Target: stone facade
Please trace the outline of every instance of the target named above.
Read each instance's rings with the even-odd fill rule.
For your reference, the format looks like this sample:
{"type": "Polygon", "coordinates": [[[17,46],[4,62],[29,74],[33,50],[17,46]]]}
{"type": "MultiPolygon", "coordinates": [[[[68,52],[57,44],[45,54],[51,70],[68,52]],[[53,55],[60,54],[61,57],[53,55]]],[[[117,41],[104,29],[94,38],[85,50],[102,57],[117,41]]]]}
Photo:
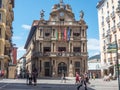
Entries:
{"type": "MultiPolygon", "coordinates": [[[[102,76],[106,75],[107,74],[112,73],[113,76],[116,76],[117,70],[116,65],[118,60],[120,63],[120,17],[118,13],[117,12],[117,8],[119,8],[119,6],[120,6],[118,2],[120,0],[101,0],[97,5],[98,13],[98,17],[99,31],[100,41],[100,45],[101,61],[101,67],[102,65],[101,70],[102,76]],[[118,51],[116,53],[115,49],[111,50],[113,49],[108,49],[108,48],[110,44],[115,44],[119,47],[117,47],[118,51]],[[117,45],[116,43],[117,40],[117,45]]],[[[120,13],[120,10],[119,11],[120,13]]]]}
{"type": "Polygon", "coordinates": [[[32,68],[36,67],[38,69],[38,73],[39,77],[60,77],[62,73],[65,73],[66,75],[71,77],[75,75],[76,72],[83,73],[87,71],[87,62],[88,58],[87,45],[87,30],[88,26],[86,24],[84,20],[84,13],[82,10],[80,13],[80,20],[78,21],[76,21],[70,5],[62,3],[64,2],[62,1],[61,0],[59,4],[55,4],[52,9],[49,20],[45,20],[44,17],[44,13],[43,9],[40,13],[40,20],[34,20],[27,40],[25,45],[26,53],[26,66],[30,71],[31,73],[32,69],[32,68]]]}
{"type": "Polygon", "coordinates": [[[14,0],[0,0],[0,70],[4,71],[5,75],[5,77],[8,77],[8,64],[10,60],[10,56],[12,44],[11,38],[12,36],[12,23],[14,19],[14,14],[13,10],[14,6],[14,0]]]}

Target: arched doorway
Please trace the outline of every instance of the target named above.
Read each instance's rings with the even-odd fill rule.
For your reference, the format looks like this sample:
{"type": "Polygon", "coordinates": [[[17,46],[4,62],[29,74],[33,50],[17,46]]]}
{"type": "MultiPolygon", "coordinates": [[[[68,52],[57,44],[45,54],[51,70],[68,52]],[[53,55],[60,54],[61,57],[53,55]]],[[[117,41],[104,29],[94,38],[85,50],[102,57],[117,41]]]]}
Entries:
{"type": "Polygon", "coordinates": [[[58,76],[61,76],[62,74],[63,73],[67,73],[67,64],[63,62],[60,62],[58,65],[58,76]]]}

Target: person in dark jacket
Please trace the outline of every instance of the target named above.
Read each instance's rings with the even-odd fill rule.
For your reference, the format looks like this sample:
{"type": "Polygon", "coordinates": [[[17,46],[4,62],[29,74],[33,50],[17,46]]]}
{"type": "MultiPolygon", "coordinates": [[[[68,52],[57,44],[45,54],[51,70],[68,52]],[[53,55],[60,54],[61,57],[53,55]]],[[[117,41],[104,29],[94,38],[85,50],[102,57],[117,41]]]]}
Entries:
{"type": "Polygon", "coordinates": [[[38,72],[36,68],[34,68],[32,72],[32,75],[34,84],[35,86],[37,82],[37,78],[38,72]]]}

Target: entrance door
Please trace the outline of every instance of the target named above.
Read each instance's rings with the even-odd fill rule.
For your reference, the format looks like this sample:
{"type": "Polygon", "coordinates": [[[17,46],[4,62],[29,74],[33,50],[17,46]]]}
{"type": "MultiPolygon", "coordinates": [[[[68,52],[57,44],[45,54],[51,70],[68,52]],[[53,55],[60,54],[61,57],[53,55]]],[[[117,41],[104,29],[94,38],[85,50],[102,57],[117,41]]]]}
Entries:
{"type": "Polygon", "coordinates": [[[58,76],[61,76],[63,72],[64,73],[67,73],[67,65],[63,62],[62,62],[58,64],[58,76]]]}
{"type": "Polygon", "coordinates": [[[50,62],[45,62],[44,65],[45,74],[43,75],[47,76],[50,76],[50,62]]]}
{"type": "Polygon", "coordinates": [[[49,69],[45,69],[45,76],[50,76],[50,73],[49,75],[50,70],[49,69]]]}

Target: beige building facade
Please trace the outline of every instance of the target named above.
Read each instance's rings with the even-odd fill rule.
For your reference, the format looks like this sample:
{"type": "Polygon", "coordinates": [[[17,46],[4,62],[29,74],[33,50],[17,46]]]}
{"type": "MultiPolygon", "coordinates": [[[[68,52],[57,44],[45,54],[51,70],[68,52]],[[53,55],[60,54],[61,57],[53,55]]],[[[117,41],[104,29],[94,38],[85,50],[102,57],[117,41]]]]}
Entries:
{"type": "Polygon", "coordinates": [[[12,22],[14,19],[14,15],[13,11],[14,5],[14,0],[0,0],[0,70],[4,72],[5,73],[5,77],[8,77],[8,63],[10,60],[10,55],[12,44],[11,40],[12,34],[12,22]]]}
{"type": "Polygon", "coordinates": [[[118,3],[119,5],[118,1],[120,0],[100,0],[102,1],[98,2],[97,6],[98,12],[98,19],[99,29],[100,45],[101,59],[101,63],[102,67],[101,68],[102,72],[102,76],[104,76],[106,74],[112,73],[113,76],[116,76],[117,70],[116,66],[117,62],[117,59],[120,63],[120,17],[116,10],[118,7],[118,3]],[[117,56],[117,52],[109,51],[109,45],[111,44],[115,44],[116,40],[117,42],[118,50],[118,54],[117,56]]]}
{"type": "Polygon", "coordinates": [[[61,0],[60,1],[60,3],[54,5],[50,14],[49,20],[45,20],[44,17],[44,12],[45,11],[41,10],[40,15],[40,20],[34,20],[27,40],[25,45],[26,53],[26,68],[28,68],[31,73],[33,71],[31,70],[35,67],[37,68],[39,77],[60,77],[62,73],[65,73],[66,76],[71,76],[69,77],[75,76],[75,73],[78,72],[81,74],[86,72],[87,70],[87,62],[88,58],[87,45],[87,30],[88,26],[86,24],[84,20],[84,13],[82,10],[80,13],[80,20],[76,21],[75,18],[74,14],[70,5],[66,4],[61,0]]]}

